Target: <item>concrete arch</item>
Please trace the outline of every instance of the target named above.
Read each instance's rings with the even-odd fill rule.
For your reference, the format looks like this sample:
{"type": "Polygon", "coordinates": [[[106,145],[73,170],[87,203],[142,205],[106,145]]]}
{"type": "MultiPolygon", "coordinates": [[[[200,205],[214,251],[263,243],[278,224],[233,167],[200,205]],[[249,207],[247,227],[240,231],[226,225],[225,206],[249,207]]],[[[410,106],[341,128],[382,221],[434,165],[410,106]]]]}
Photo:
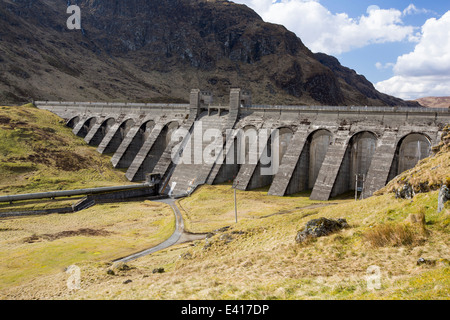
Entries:
{"type": "Polygon", "coordinates": [[[77,125],[80,120],[80,117],[78,116],[74,116],[76,117],[72,117],[68,122],[67,120],[66,126],[72,129],[74,129],[76,125],[77,125]]]}
{"type": "Polygon", "coordinates": [[[141,145],[147,140],[150,134],[155,126],[155,121],[151,120],[148,120],[142,124],[139,129],[138,132],[142,137],[143,141],[142,141],[141,145]]]}
{"type": "Polygon", "coordinates": [[[116,168],[128,168],[131,164],[145,142],[149,137],[152,131],[155,126],[155,122],[152,120],[147,120],[138,126],[134,126],[129,132],[125,138],[122,142],[113,158],[113,163],[116,168]],[[114,159],[116,157],[118,159],[114,159]]]}
{"type": "Polygon", "coordinates": [[[309,134],[307,141],[306,146],[309,147],[308,178],[308,189],[312,189],[316,181],[329,147],[332,141],[333,134],[329,130],[325,129],[319,129],[309,134]]]}
{"type": "Polygon", "coordinates": [[[313,188],[318,176],[329,147],[332,141],[333,135],[328,129],[320,128],[308,133],[303,148],[297,161],[287,188],[286,190],[286,194],[292,194],[313,188]]]}
{"type": "MultiPolygon", "coordinates": [[[[145,180],[145,174],[151,173],[157,164],[167,147],[171,144],[172,140],[172,136],[174,133],[180,126],[179,122],[175,121],[171,121],[166,123],[159,133],[156,139],[150,149],[147,153],[143,162],[142,163],[138,172],[138,176],[134,179],[139,180],[145,180]]],[[[145,142],[141,149],[146,147],[145,142]]]]}
{"type": "Polygon", "coordinates": [[[258,154],[257,163],[250,180],[247,189],[249,190],[268,186],[272,184],[274,177],[278,171],[283,158],[289,146],[294,134],[293,130],[287,125],[268,130],[263,128],[258,131],[258,154]]]}
{"type": "Polygon", "coordinates": [[[134,120],[130,118],[127,119],[120,122],[116,122],[110,129],[105,136],[101,143],[99,148],[102,147],[102,153],[105,154],[111,153],[115,153],[119,147],[134,124],[134,120]]]}
{"type": "MultiPolygon", "coordinates": [[[[294,135],[294,131],[292,128],[288,127],[280,127],[276,129],[276,133],[274,134],[278,135],[278,142],[274,142],[278,144],[278,155],[279,163],[280,165],[283,161],[284,155],[285,155],[294,135]]],[[[272,145],[272,150],[276,151],[275,150],[272,145]]]]}
{"type": "Polygon", "coordinates": [[[165,135],[165,146],[164,150],[171,142],[173,133],[177,130],[179,129],[180,125],[177,121],[174,121],[167,123],[164,127],[161,133],[161,134],[165,135]]]}
{"type": "Polygon", "coordinates": [[[392,180],[396,176],[412,168],[421,160],[426,158],[430,156],[431,152],[432,140],[429,136],[423,133],[416,132],[412,132],[407,134],[400,138],[397,144],[396,150],[393,161],[390,171],[388,181],[392,180]]]}
{"type": "Polygon", "coordinates": [[[130,130],[135,124],[135,120],[130,118],[131,119],[127,119],[122,122],[119,128],[119,132],[120,136],[119,137],[121,141],[124,139],[130,130]]]}
{"type": "Polygon", "coordinates": [[[243,127],[238,129],[237,129],[235,133],[233,142],[234,152],[234,158],[233,162],[239,165],[246,164],[256,164],[258,160],[257,158],[258,148],[257,142],[258,136],[258,129],[253,125],[247,125],[243,127]]]}
{"type": "Polygon", "coordinates": [[[364,131],[356,134],[352,137],[351,142],[350,165],[350,190],[355,190],[356,181],[356,177],[358,174],[359,183],[360,187],[363,179],[367,176],[373,156],[374,155],[378,138],[373,132],[368,131],[364,131]]]}
{"type": "Polygon", "coordinates": [[[94,126],[97,122],[98,121],[96,117],[91,117],[87,119],[86,119],[83,124],[81,128],[78,132],[77,135],[82,138],[85,138],[86,136],[89,132],[94,126]]]}
{"type": "MultiPolygon", "coordinates": [[[[94,127],[97,129],[92,138],[88,141],[89,145],[96,146],[98,146],[105,137],[110,130],[114,125],[117,121],[113,118],[112,117],[105,119],[102,123],[94,127]]],[[[91,129],[94,130],[94,129],[95,128],[91,129]]]]}
{"type": "Polygon", "coordinates": [[[356,133],[350,138],[346,151],[342,160],[340,168],[331,193],[331,197],[336,196],[355,189],[358,182],[358,188],[363,186],[363,181],[367,176],[377,144],[378,138],[375,132],[369,131],[361,131],[356,133]]]}

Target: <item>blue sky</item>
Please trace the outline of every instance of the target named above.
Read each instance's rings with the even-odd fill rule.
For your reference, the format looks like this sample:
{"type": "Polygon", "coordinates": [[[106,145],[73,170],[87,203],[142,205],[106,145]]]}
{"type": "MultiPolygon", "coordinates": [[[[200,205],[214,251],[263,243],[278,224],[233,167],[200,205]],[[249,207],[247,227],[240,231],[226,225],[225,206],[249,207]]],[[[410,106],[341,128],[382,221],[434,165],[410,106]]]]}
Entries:
{"type": "Polygon", "coordinates": [[[344,66],[350,67],[373,83],[379,91],[406,99],[414,99],[426,96],[450,96],[450,0],[412,0],[408,1],[362,0],[234,0],[234,2],[246,4],[257,12],[265,21],[284,25],[293,32],[314,52],[323,52],[337,57],[344,66]]]}

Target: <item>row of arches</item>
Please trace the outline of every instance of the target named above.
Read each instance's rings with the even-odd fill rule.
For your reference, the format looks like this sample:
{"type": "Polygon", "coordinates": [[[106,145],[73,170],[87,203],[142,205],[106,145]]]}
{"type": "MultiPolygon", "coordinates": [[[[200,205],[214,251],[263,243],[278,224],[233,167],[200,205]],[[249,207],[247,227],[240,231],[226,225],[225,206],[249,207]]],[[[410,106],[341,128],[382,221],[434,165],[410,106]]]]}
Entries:
{"type": "MultiPolygon", "coordinates": [[[[117,168],[129,168],[149,137],[155,127],[155,120],[149,120],[139,124],[132,119],[128,119],[119,121],[111,117],[104,119],[99,123],[99,118],[93,117],[84,120],[78,131],[77,135],[84,138],[91,134],[90,145],[95,146],[103,145],[102,153],[109,154],[114,154],[119,151],[118,159],[114,166],[117,168]],[[95,130],[95,132],[90,131],[95,130]]],[[[145,180],[145,173],[151,173],[162,154],[171,141],[173,132],[179,127],[178,121],[171,121],[164,125],[158,134],[155,142],[142,163],[134,180],[145,180]]],[[[78,116],[71,119],[67,122],[67,126],[73,129],[81,122],[78,116]]]]}
{"type": "MultiPolygon", "coordinates": [[[[355,190],[357,182],[359,187],[369,171],[379,140],[378,136],[374,133],[369,131],[363,131],[355,134],[350,138],[334,186],[332,196],[344,193],[350,190],[355,190]]],[[[326,156],[333,141],[333,133],[326,129],[319,129],[309,134],[303,146],[297,146],[302,149],[285,194],[290,194],[313,189],[326,156]]],[[[410,133],[400,139],[397,144],[394,157],[387,182],[399,174],[413,167],[421,160],[429,156],[431,151],[431,143],[429,138],[421,133],[410,133]]],[[[249,164],[257,152],[250,147],[255,142],[253,136],[246,133],[258,131],[250,125],[243,128],[243,139],[239,140],[235,138],[233,151],[235,155],[234,162],[224,164],[220,170],[214,182],[218,183],[233,180],[237,177],[243,163],[239,161],[239,151],[244,152],[245,164],[249,164]]],[[[275,131],[276,139],[268,139],[263,155],[272,156],[272,152],[278,154],[279,165],[283,164],[284,156],[292,142],[294,134],[293,128],[282,127],[275,131]],[[276,140],[276,145],[272,142],[276,140]]],[[[268,186],[272,184],[276,171],[271,174],[261,173],[263,169],[268,168],[272,165],[259,161],[246,189],[249,190],[268,186]]]]}
{"type": "MultiPolygon", "coordinates": [[[[246,189],[253,189],[270,185],[276,173],[273,167],[274,163],[262,160],[267,158],[278,159],[277,167],[282,165],[288,148],[296,148],[292,144],[295,131],[290,127],[281,127],[269,134],[263,150],[259,147],[255,150],[255,135],[259,135],[261,131],[251,124],[241,129],[239,135],[235,135],[233,146],[230,150],[233,161],[225,161],[214,180],[214,184],[236,179],[243,165],[256,160],[256,168],[246,189]]],[[[155,122],[151,120],[138,124],[132,119],[119,121],[113,118],[102,119],[100,124],[99,118],[93,117],[86,119],[79,127],[80,117],[74,117],[67,122],[67,126],[73,128],[79,126],[78,135],[84,139],[89,133],[91,137],[89,144],[94,145],[106,144],[103,153],[115,153],[120,149],[120,158],[115,166],[119,168],[129,168],[136,157],[144,147],[145,143],[155,129],[155,122]]],[[[326,129],[319,129],[309,133],[303,145],[298,147],[302,149],[285,194],[293,194],[304,190],[313,189],[330,147],[333,143],[334,137],[333,133],[326,129]]],[[[363,131],[354,134],[349,140],[331,196],[334,196],[356,188],[356,176],[367,176],[379,139],[375,133],[368,131],[363,131]]],[[[429,156],[431,149],[431,143],[429,137],[421,133],[410,133],[401,138],[397,144],[394,157],[388,177],[388,181],[397,175],[415,166],[417,162],[429,156]]],[[[158,128],[151,149],[145,150],[146,155],[134,180],[143,180],[146,173],[152,172],[163,153],[172,140],[172,135],[179,126],[178,121],[172,121],[158,128]]]]}

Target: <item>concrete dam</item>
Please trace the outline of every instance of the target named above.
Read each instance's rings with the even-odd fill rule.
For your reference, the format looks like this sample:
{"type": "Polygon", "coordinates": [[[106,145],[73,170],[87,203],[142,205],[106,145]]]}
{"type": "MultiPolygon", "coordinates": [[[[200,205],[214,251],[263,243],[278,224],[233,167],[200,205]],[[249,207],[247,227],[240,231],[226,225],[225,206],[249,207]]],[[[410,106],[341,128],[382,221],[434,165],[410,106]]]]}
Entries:
{"type": "Polygon", "coordinates": [[[126,169],[126,176],[131,182],[144,181],[149,174],[156,174],[161,176],[160,192],[174,197],[188,195],[200,185],[233,182],[233,186],[240,190],[250,190],[269,186],[269,195],[283,196],[311,189],[311,200],[326,200],[349,191],[359,191],[361,197],[368,197],[384,186],[397,175],[413,167],[421,160],[431,155],[431,146],[438,144],[444,127],[450,123],[450,111],[446,109],[387,107],[284,106],[252,105],[250,93],[240,89],[231,89],[228,105],[215,105],[211,93],[196,89],[190,92],[190,104],[117,103],[40,101],[34,102],[38,108],[48,110],[63,118],[75,134],[85,139],[88,144],[97,147],[98,152],[111,155],[113,167],[126,169]]]}

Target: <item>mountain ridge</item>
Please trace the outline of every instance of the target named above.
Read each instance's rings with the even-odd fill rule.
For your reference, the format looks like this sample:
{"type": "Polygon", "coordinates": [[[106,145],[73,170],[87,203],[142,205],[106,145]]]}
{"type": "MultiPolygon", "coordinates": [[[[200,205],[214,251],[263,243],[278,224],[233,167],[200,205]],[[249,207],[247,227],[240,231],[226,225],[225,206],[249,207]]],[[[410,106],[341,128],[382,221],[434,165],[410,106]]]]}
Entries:
{"type": "Polygon", "coordinates": [[[226,1],[182,0],[149,1],[139,0],[122,1],[86,0],[77,1],[82,13],[82,30],[71,31],[66,28],[66,3],[54,0],[8,0],[0,3],[0,54],[0,68],[3,75],[0,79],[0,99],[6,103],[18,103],[31,100],[121,101],[140,102],[185,102],[191,88],[199,88],[213,92],[216,102],[227,102],[230,87],[241,87],[252,92],[254,103],[266,104],[414,106],[418,108],[418,103],[406,101],[380,93],[363,77],[343,66],[333,57],[311,52],[296,35],[282,26],[264,22],[259,15],[246,6],[226,1]]]}

